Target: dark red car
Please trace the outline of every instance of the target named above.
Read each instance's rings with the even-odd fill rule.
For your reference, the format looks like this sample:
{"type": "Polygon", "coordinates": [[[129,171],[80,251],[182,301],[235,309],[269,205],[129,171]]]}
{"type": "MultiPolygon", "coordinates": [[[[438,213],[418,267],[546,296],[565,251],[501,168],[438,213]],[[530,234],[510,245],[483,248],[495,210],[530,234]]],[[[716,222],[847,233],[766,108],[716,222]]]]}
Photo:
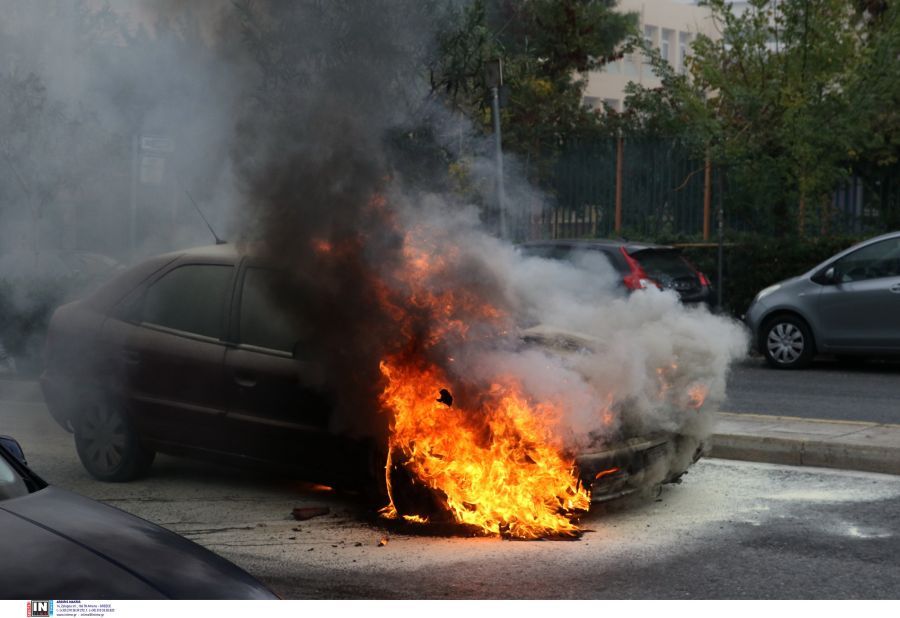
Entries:
{"type": "Polygon", "coordinates": [[[128,270],[86,298],[60,307],[51,319],[45,349],[45,370],[40,380],[50,412],[63,427],[74,433],[78,455],[86,469],[99,480],[122,481],[137,477],[149,468],[156,452],[199,456],[239,463],[272,463],[293,474],[332,484],[358,483],[360,466],[369,466],[370,445],[344,440],[328,432],[328,396],[313,385],[318,370],[314,361],[303,357],[293,326],[272,308],[266,296],[271,271],[240,255],[231,244],[184,251],[152,258],[128,270]],[[338,465],[322,466],[322,461],[336,461],[338,465]]]}
{"type": "MultiPolygon", "coordinates": [[[[40,380],[51,415],[65,428],[74,433],[76,449],[85,468],[100,481],[126,481],[147,472],[156,452],[272,467],[288,475],[343,488],[358,488],[375,497],[383,490],[385,446],[334,433],[330,428],[331,398],[319,385],[323,369],[303,350],[303,336],[272,301],[272,292],[281,290],[276,272],[228,244],[169,254],[150,259],[126,271],[88,297],[59,308],[51,320],[45,348],[45,370],[40,380]]],[[[576,454],[583,481],[594,488],[594,498],[611,497],[638,485],[645,469],[674,450],[686,453],[682,465],[659,480],[674,480],[703,453],[703,445],[686,436],[666,435],[622,435],[620,443],[576,454]]],[[[522,333],[522,345],[537,345],[566,354],[584,345],[569,336],[532,330],[522,333]]]]}

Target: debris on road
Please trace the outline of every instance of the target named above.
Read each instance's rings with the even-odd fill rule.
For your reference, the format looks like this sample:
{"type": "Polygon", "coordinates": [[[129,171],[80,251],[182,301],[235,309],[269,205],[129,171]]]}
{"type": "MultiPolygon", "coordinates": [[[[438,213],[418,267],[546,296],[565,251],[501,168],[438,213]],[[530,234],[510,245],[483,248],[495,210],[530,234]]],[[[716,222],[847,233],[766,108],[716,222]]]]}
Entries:
{"type": "Polygon", "coordinates": [[[328,514],[330,511],[330,507],[297,507],[292,510],[292,514],[295,519],[301,521],[328,514]]]}
{"type": "Polygon", "coordinates": [[[378,542],[377,547],[382,547],[386,545],[389,541],[389,537],[384,537],[378,542]]]}

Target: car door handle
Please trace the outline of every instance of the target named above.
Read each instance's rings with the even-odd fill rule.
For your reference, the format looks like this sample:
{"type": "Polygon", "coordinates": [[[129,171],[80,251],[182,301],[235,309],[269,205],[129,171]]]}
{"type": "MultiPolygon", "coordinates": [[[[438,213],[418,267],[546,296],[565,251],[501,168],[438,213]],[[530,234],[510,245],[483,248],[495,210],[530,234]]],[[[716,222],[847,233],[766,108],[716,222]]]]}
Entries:
{"type": "Polygon", "coordinates": [[[900,284],[896,284],[890,288],[890,291],[893,293],[900,293],[900,284]]]}
{"type": "Polygon", "coordinates": [[[235,383],[242,387],[247,388],[251,388],[257,385],[257,378],[253,375],[240,372],[234,374],[233,378],[235,383]]]}

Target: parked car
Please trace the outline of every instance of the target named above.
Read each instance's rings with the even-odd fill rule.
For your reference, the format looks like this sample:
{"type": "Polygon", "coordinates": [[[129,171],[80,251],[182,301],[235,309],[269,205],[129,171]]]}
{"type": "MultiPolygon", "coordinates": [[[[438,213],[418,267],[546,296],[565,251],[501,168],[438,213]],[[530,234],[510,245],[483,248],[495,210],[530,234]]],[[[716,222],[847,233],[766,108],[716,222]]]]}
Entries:
{"type": "Polygon", "coordinates": [[[876,356],[900,354],[900,232],[893,232],[860,243],[830,258],[804,274],[775,284],[760,291],[751,304],[744,319],[752,330],[757,347],[770,366],[782,369],[806,368],[817,353],[852,356],[876,356]]]}
{"type": "Polygon", "coordinates": [[[114,508],[59,488],[51,487],[27,466],[21,447],[12,438],[0,436],[0,553],[0,599],[48,598],[126,599],[277,599],[268,589],[240,568],[194,543],[156,525],[114,508]]]}
{"type": "Polygon", "coordinates": [[[546,240],[525,242],[519,245],[522,254],[532,256],[572,261],[585,252],[597,252],[604,256],[621,277],[620,287],[630,291],[655,287],[666,290],[675,290],[684,304],[712,303],[714,297],[709,279],[688,261],[677,248],[667,246],[621,240],[593,239],[589,240],[546,240]]]}
{"type": "MultiPolygon", "coordinates": [[[[156,452],[204,457],[234,463],[274,467],[284,473],[332,486],[371,490],[373,480],[384,481],[385,446],[334,434],[330,431],[331,397],[317,385],[318,364],[305,353],[296,330],[270,302],[274,274],[264,263],[238,253],[232,245],[218,245],[155,257],[130,269],[88,297],[59,308],[51,320],[45,348],[46,368],[40,380],[50,413],[66,430],[74,432],[75,446],[82,463],[91,475],[103,481],[126,481],[147,472],[156,452]]],[[[681,460],[693,461],[702,451],[702,445],[669,436],[628,436],[622,443],[581,455],[586,481],[593,484],[599,469],[620,468],[622,472],[601,482],[620,485],[673,448],[690,451],[681,460]]],[[[579,345],[571,336],[539,335],[533,330],[523,334],[523,343],[562,350],[579,345]]]]}

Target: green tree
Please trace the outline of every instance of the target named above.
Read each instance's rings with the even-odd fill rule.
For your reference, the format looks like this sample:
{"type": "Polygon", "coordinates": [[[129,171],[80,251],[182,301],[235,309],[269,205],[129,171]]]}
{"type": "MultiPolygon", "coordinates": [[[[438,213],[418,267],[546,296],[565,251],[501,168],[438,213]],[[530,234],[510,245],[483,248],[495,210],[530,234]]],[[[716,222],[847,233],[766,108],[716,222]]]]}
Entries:
{"type": "Polygon", "coordinates": [[[705,0],[721,38],[698,36],[691,49],[688,74],[678,74],[653,50],[644,49],[663,84],[658,90],[632,85],[627,103],[631,112],[626,121],[631,131],[679,135],[699,152],[708,152],[715,162],[728,166],[731,185],[746,189],[745,216],[764,216],[777,231],[805,233],[813,223],[827,224],[831,194],[840,181],[848,176],[864,151],[896,152],[895,130],[877,139],[878,127],[894,119],[896,80],[896,7],[873,13],[869,3],[849,3],[844,0],[752,0],[745,11],[737,14],[724,0],[705,0]]]}
{"type": "Polygon", "coordinates": [[[544,179],[561,147],[571,139],[604,133],[609,128],[598,115],[583,104],[587,73],[603,66],[635,29],[636,15],[616,12],[614,0],[475,0],[452,13],[451,25],[445,28],[439,40],[439,52],[430,70],[432,92],[458,110],[469,116],[484,133],[491,133],[490,92],[484,80],[485,67],[492,59],[502,59],[506,97],[502,115],[504,149],[514,152],[527,161],[535,179],[544,179]]]}

